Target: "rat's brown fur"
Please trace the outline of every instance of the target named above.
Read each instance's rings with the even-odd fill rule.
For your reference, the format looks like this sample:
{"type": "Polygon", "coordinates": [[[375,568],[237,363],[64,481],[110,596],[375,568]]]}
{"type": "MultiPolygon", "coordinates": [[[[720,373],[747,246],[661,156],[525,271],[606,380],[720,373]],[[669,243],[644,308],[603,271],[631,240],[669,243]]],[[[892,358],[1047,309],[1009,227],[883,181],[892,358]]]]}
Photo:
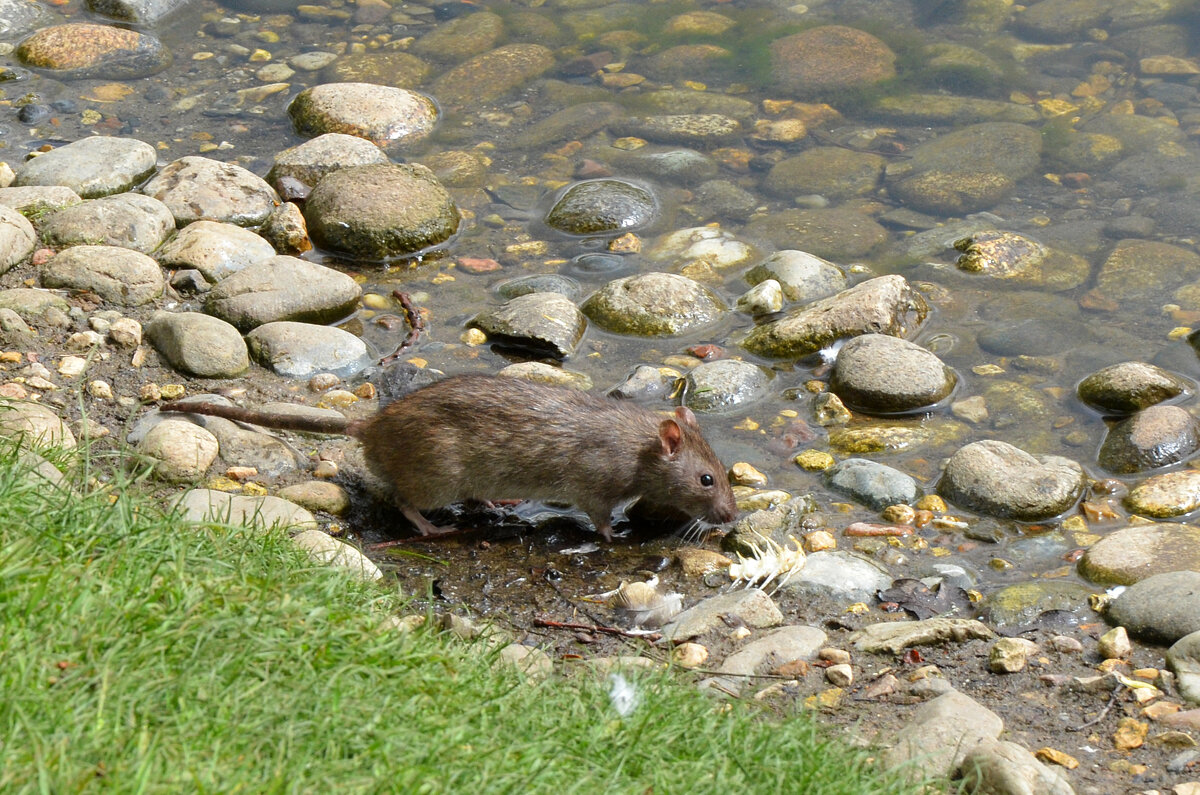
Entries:
{"type": "Polygon", "coordinates": [[[730,521],[737,515],[734,499],[722,465],[702,435],[692,411],[681,407],[668,418],[631,404],[570,389],[503,377],[464,375],[444,379],[408,394],[365,420],[295,417],[208,403],[170,403],[160,410],[210,415],[281,429],[349,435],[359,440],[371,470],[392,485],[397,505],[422,534],[441,532],[418,512],[465,500],[526,499],[567,501],[586,512],[604,539],[611,540],[611,513],[617,506],[634,498],[717,523],[730,521]]]}

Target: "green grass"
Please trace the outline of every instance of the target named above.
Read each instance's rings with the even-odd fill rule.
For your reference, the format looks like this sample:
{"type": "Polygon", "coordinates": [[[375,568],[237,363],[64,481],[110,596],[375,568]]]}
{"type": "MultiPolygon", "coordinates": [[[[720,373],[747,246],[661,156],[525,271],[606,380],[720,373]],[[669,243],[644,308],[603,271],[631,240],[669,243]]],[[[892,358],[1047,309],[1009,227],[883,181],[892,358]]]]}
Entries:
{"type": "Polygon", "coordinates": [[[726,705],[670,674],[637,677],[640,706],[626,719],[618,716],[599,677],[558,675],[541,682],[525,681],[484,647],[425,630],[406,634],[380,627],[386,616],[404,611],[399,595],[308,562],[281,534],[188,525],[155,509],[130,482],[74,494],[29,476],[9,448],[0,457],[0,792],[307,792],[626,793],[723,792],[882,793],[911,791],[881,779],[862,753],[824,740],[804,714],[772,712],[752,701],[726,705]]]}

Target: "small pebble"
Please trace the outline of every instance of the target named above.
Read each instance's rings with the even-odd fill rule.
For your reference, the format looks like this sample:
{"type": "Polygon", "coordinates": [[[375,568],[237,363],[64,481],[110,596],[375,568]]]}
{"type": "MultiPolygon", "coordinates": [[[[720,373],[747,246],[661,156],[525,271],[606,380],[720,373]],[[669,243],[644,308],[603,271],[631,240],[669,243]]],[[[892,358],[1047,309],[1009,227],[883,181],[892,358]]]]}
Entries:
{"type": "Polygon", "coordinates": [[[355,403],[360,399],[354,393],[343,389],[334,389],[325,393],[319,404],[321,408],[343,408],[355,403]]]}
{"type": "Polygon", "coordinates": [[[160,386],[156,383],[150,382],[139,387],[139,399],[148,402],[154,402],[162,399],[162,394],[160,386]]]}
{"type": "Polygon", "coordinates": [[[339,377],[330,373],[318,373],[310,378],[308,384],[309,390],[313,392],[323,392],[333,388],[341,382],[339,377]]]}
{"type": "Polygon", "coordinates": [[[365,382],[354,389],[353,392],[359,399],[366,400],[374,399],[376,395],[376,390],[374,385],[369,382],[365,382]]]}
{"type": "Polygon", "coordinates": [[[104,337],[99,332],[88,330],[90,331],[77,332],[69,336],[65,344],[69,350],[80,352],[85,352],[103,343],[104,337]]]}
{"type": "Polygon", "coordinates": [[[804,547],[805,551],[810,553],[829,550],[836,549],[837,545],[836,537],[830,531],[824,530],[816,530],[804,536],[804,547]]]}
{"type": "Polygon", "coordinates": [[[689,669],[700,667],[708,660],[709,654],[707,648],[700,644],[689,642],[677,646],[672,653],[672,658],[676,665],[689,669]]]}
{"type": "Polygon", "coordinates": [[[128,349],[137,348],[142,342],[142,328],[139,322],[131,318],[119,318],[110,324],[107,331],[109,340],[118,347],[128,349]]]}
{"type": "Polygon", "coordinates": [[[1133,650],[1125,627],[1118,626],[1102,635],[1099,639],[1099,651],[1104,660],[1122,660],[1127,658],[1133,650]]]}
{"type": "Polygon", "coordinates": [[[848,664],[835,664],[826,669],[825,674],[828,681],[832,684],[838,687],[848,687],[853,681],[853,674],[852,667],[848,664]]]}
{"type": "Polygon", "coordinates": [[[766,486],[768,481],[766,475],[748,463],[744,462],[737,462],[730,467],[728,475],[730,482],[735,485],[740,485],[758,487],[766,486]]]}
{"type": "Polygon", "coordinates": [[[102,380],[93,380],[88,384],[87,389],[89,395],[96,399],[105,400],[112,400],[114,396],[111,386],[106,382],[102,380]]]}
{"type": "Polygon", "coordinates": [[[910,506],[903,504],[894,504],[884,508],[881,515],[884,520],[896,524],[913,524],[915,520],[915,510],[910,506]]]}
{"type": "Polygon", "coordinates": [[[836,665],[847,664],[851,663],[851,656],[849,652],[835,647],[825,647],[818,651],[818,659],[829,662],[836,665]]]}
{"type": "Polygon", "coordinates": [[[319,462],[314,468],[313,473],[314,477],[321,478],[332,478],[337,476],[338,472],[338,468],[337,464],[331,461],[323,461],[319,462]]]}
{"type": "Polygon", "coordinates": [[[254,477],[258,476],[258,471],[255,467],[245,466],[231,466],[225,472],[225,476],[235,481],[242,482],[254,477]]]}
{"type": "Polygon", "coordinates": [[[160,391],[163,399],[170,400],[175,400],[183,397],[186,393],[186,388],[181,384],[167,384],[162,386],[160,391]]]}
{"type": "Polygon", "coordinates": [[[61,359],[58,366],[58,372],[63,376],[67,378],[74,378],[79,376],[87,369],[88,363],[86,358],[75,356],[66,356],[61,359]]]}

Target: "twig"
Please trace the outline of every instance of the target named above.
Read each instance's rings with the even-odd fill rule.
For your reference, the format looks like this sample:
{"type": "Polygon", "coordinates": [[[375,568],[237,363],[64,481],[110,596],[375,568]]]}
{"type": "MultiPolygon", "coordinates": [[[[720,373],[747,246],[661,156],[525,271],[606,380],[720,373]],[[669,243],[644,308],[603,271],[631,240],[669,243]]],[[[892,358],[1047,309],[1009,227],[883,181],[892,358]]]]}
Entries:
{"type": "Polygon", "coordinates": [[[406,320],[410,329],[405,338],[391,354],[379,360],[380,365],[386,364],[396,359],[407,349],[414,346],[418,340],[420,335],[425,329],[425,322],[419,310],[414,306],[408,293],[397,289],[392,292],[393,297],[398,301],[404,311],[406,320]]]}
{"type": "Polygon", "coordinates": [[[1109,712],[1116,703],[1123,686],[1119,685],[1113,689],[1108,702],[1096,718],[1077,727],[1067,727],[1066,731],[1073,732],[1078,732],[1102,722],[1109,712]]]}
{"type": "Polygon", "coordinates": [[[578,623],[560,622],[538,618],[533,620],[534,626],[540,627],[602,633],[645,640],[652,643],[662,639],[661,633],[651,633],[647,634],[627,631],[616,627],[578,623]]]}

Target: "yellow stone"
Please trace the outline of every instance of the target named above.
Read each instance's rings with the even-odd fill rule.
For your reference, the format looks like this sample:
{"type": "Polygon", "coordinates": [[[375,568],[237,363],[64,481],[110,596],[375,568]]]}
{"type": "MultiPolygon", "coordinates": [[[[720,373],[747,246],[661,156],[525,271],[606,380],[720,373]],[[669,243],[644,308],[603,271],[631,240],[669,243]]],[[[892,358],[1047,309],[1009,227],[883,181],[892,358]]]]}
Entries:
{"type": "Polygon", "coordinates": [[[807,534],[804,538],[804,550],[809,553],[836,549],[837,545],[836,537],[831,532],[824,530],[818,530],[807,534]]]}
{"type": "Polygon", "coordinates": [[[1034,755],[1041,761],[1059,765],[1069,769],[1076,769],[1079,765],[1078,760],[1066,753],[1050,747],[1044,747],[1037,750],[1034,755]]]}
{"type": "Polygon", "coordinates": [[[249,483],[245,483],[242,488],[243,493],[252,496],[266,496],[268,492],[266,488],[260,484],[251,482],[249,483]]]}
{"type": "Polygon", "coordinates": [[[90,92],[82,96],[82,99],[103,103],[116,102],[121,100],[133,93],[134,89],[125,83],[109,83],[92,88],[90,92]]]}
{"type": "Polygon", "coordinates": [[[626,233],[610,241],[607,247],[609,251],[620,253],[637,253],[641,251],[642,247],[642,241],[638,236],[632,233],[626,233]]]}
{"type": "Polygon", "coordinates": [[[944,499],[937,495],[926,495],[918,499],[914,507],[920,510],[925,510],[937,513],[943,513],[948,510],[947,504],[945,503],[944,499]]]}
{"type": "Polygon", "coordinates": [[[1150,724],[1141,722],[1134,718],[1126,717],[1120,719],[1117,729],[1113,736],[1114,747],[1120,750],[1130,750],[1141,747],[1144,743],[1150,724]]]}
{"type": "Polygon", "coordinates": [[[643,139],[632,137],[624,137],[616,139],[612,143],[613,148],[629,151],[639,149],[645,146],[647,142],[643,139]]]}
{"type": "Polygon", "coordinates": [[[242,490],[243,484],[228,477],[223,476],[212,479],[206,486],[211,489],[226,492],[237,492],[242,490]]]}
{"type": "Polygon", "coordinates": [[[161,397],[168,400],[175,400],[183,397],[186,393],[186,388],[181,384],[165,384],[160,389],[161,397]]]}
{"type": "Polygon", "coordinates": [[[766,475],[752,465],[746,462],[736,462],[730,467],[728,475],[731,483],[738,485],[761,487],[767,485],[768,480],[766,475]]]}
{"type": "Polygon", "coordinates": [[[1043,118],[1050,118],[1078,112],[1079,106],[1064,99],[1056,98],[1049,98],[1041,100],[1036,103],[1039,110],[1043,118]]]}
{"type": "Polygon", "coordinates": [[[1003,374],[1005,369],[995,364],[990,364],[972,366],[972,372],[977,375],[983,376],[1003,374]]]}
{"type": "Polygon", "coordinates": [[[733,429],[737,430],[754,431],[759,429],[760,427],[759,423],[748,417],[735,425],[733,429]]]}
{"type": "Polygon", "coordinates": [[[828,469],[834,465],[835,461],[832,455],[827,452],[809,449],[801,453],[794,458],[796,464],[807,471],[823,471],[828,469]]]}
{"type": "Polygon", "coordinates": [[[814,695],[807,697],[804,702],[805,709],[833,709],[840,705],[844,692],[843,688],[830,688],[814,695]]]}

